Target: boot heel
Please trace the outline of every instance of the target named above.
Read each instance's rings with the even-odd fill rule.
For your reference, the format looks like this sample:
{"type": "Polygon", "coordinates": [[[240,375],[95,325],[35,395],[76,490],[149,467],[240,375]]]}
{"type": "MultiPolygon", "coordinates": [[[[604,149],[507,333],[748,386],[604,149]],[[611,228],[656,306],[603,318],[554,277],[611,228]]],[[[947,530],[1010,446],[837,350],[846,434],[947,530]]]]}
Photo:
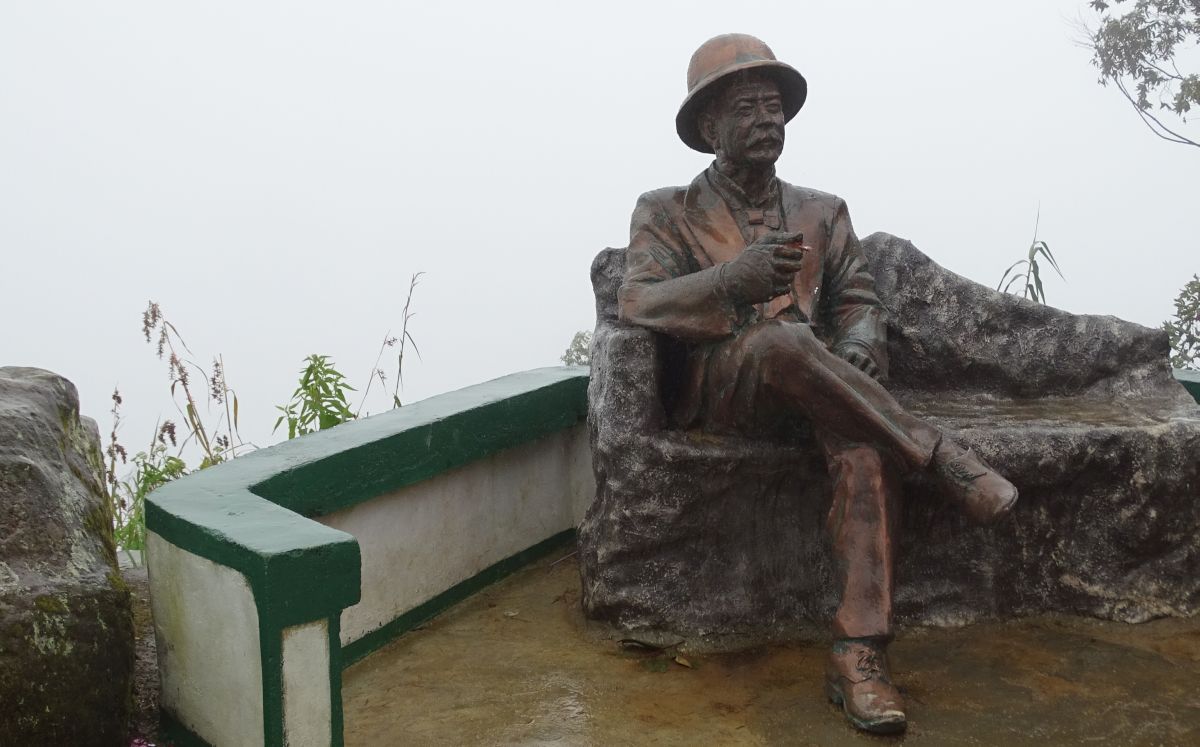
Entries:
{"type": "Polygon", "coordinates": [[[826,679],[824,686],[825,692],[829,700],[836,705],[843,705],[844,698],[839,688],[826,679]]]}

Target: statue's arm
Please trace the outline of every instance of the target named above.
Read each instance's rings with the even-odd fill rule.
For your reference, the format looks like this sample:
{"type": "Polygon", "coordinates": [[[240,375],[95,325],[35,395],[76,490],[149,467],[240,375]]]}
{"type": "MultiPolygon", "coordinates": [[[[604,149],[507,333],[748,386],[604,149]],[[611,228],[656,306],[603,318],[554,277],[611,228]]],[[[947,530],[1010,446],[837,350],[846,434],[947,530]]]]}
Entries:
{"type": "Polygon", "coordinates": [[[827,293],[831,349],[844,357],[852,351],[865,355],[876,365],[881,377],[886,375],[887,365],[885,311],[875,291],[874,280],[849,217],[846,203],[839,199],[835,208],[831,226],[829,250],[824,282],[827,293]]]}
{"type": "Polygon", "coordinates": [[[700,270],[688,250],[677,225],[652,196],[644,194],[638,201],[631,222],[631,238],[627,254],[624,281],[618,292],[618,314],[621,322],[640,326],[681,339],[695,341],[718,339],[731,335],[739,321],[738,311],[721,284],[718,266],[700,270]]]}

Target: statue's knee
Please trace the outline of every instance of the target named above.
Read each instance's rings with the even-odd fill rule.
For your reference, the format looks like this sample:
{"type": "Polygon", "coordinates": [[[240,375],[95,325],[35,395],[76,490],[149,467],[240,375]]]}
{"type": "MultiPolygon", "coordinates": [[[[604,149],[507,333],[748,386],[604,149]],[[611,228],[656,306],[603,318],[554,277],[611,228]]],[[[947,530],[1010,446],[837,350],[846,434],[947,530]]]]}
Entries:
{"type": "Polygon", "coordinates": [[[881,488],[884,480],[883,473],[888,466],[884,457],[876,447],[863,445],[842,449],[832,456],[830,466],[831,475],[836,481],[848,483],[856,488],[853,492],[867,491],[871,492],[881,488]]]}
{"type": "Polygon", "coordinates": [[[792,365],[810,358],[815,348],[822,346],[808,326],[772,320],[756,325],[748,334],[752,336],[746,343],[753,352],[753,357],[765,364],[780,363],[792,365]]]}

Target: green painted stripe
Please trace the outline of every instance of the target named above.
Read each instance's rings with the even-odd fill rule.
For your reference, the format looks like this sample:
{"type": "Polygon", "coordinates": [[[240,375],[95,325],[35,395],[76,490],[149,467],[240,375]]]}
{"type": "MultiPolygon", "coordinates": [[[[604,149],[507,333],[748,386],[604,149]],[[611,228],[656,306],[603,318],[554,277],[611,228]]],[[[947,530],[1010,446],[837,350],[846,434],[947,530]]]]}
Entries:
{"type": "Polygon", "coordinates": [[[283,629],[266,622],[260,608],[259,619],[260,631],[260,651],[262,682],[262,698],[263,740],[264,744],[272,747],[282,747],[285,742],[283,707],[282,639],[283,629]]]}
{"type": "Polygon", "coordinates": [[[1189,370],[1175,369],[1174,374],[1175,377],[1193,397],[1200,404],[1200,371],[1193,371],[1189,370]]]}
{"type": "Polygon", "coordinates": [[[327,620],[328,636],[330,693],[331,703],[331,747],[344,747],[344,717],[342,697],[342,651],[340,641],[340,615],[334,615],[327,620]]]}
{"type": "Polygon", "coordinates": [[[519,570],[530,563],[575,541],[575,529],[568,529],[492,565],[470,578],[456,585],[342,648],[343,667],[348,667],[366,656],[474,594],[519,570]]]}
{"type": "Polygon", "coordinates": [[[338,432],[349,426],[370,426],[375,436],[351,448],[334,449],[320,459],[284,469],[253,486],[253,492],[309,517],[328,514],[422,481],[468,463],[564,429],[586,419],[587,372],[579,369],[552,369],[525,373],[427,400],[358,423],[348,424],[306,438],[358,435],[338,432]]]}

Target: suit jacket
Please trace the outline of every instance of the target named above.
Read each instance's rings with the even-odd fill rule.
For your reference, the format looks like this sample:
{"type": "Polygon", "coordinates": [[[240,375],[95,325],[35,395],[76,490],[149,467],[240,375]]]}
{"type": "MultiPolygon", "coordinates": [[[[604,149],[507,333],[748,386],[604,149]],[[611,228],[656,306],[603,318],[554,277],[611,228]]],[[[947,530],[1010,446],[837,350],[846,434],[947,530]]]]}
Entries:
{"type": "Polygon", "coordinates": [[[633,213],[624,281],[618,292],[618,311],[621,321],[647,328],[684,342],[687,360],[682,388],[698,394],[702,390],[705,364],[714,347],[755,323],[773,317],[810,325],[834,352],[851,345],[870,356],[885,376],[887,367],[884,310],[874,290],[874,282],[849,218],[845,201],[833,195],[778,182],[782,231],[804,231],[804,243],[810,247],[787,297],[756,305],[738,304],[729,299],[717,281],[717,265],[735,258],[747,244],[731,209],[711,183],[706,170],[685,187],[669,187],[642,194],[633,213]]]}

